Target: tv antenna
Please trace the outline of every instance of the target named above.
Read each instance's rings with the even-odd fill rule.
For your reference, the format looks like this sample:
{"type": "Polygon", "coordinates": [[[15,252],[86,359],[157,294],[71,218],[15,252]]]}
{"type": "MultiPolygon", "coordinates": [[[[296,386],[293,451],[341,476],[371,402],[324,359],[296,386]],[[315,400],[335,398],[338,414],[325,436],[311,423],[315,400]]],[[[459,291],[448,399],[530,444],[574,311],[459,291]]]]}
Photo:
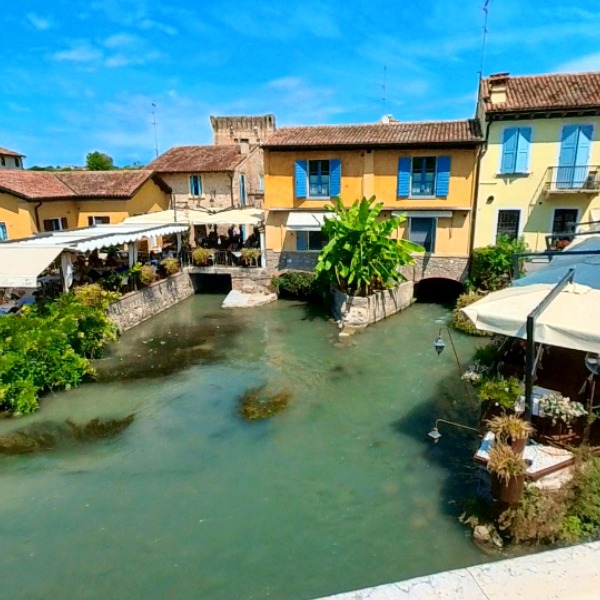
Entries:
{"type": "Polygon", "coordinates": [[[484,15],[483,35],[481,57],[479,75],[480,81],[483,77],[484,65],[486,45],[487,40],[488,28],[488,24],[489,8],[490,0],[484,0],[482,8],[484,15]]]}
{"type": "Polygon", "coordinates": [[[157,105],[153,102],[152,103],[152,120],[151,124],[152,124],[154,129],[155,145],[155,152],[157,158],[159,155],[158,143],[157,128],[157,123],[155,114],[156,112],[157,105]]]}

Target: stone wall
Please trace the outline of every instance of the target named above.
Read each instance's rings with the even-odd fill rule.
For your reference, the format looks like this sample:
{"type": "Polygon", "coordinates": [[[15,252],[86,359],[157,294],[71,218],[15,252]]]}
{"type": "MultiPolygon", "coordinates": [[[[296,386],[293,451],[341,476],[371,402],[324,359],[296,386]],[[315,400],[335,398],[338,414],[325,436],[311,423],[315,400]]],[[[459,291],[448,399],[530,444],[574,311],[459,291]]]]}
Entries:
{"type": "Polygon", "coordinates": [[[120,331],[125,331],[139,324],[157,314],[171,307],[194,294],[194,292],[190,278],[187,273],[181,273],[155,283],[139,291],[126,294],[118,301],[110,306],[107,312],[112,321],[116,323],[120,331]]]}
{"type": "MultiPolygon", "coordinates": [[[[454,280],[462,283],[467,279],[469,259],[464,256],[449,256],[415,255],[415,264],[404,267],[401,272],[408,280],[416,282],[428,278],[445,278],[454,280]]],[[[314,271],[317,262],[318,252],[310,252],[278,251],[267,250],[267,266],[276,271],[289,270],[314,271]]]]}
{"type": "Polygon", "coordinates": [[[414,256],[415,264],[405,266],[401,271],[407,279],[416,282],[428,278],[442,278],[451,279],[462,283],[467,279],[469,261],[468,257],[462,256],[439,256],[424,254],[414,256]]]}
{"type": "Polygon", "coordinates": [[[345,294],[337,289],[333,290],[333,305],[332,310],[334,317],[342,326],[359,329],[388,317],[408,307],[412,302],[414,282],[407,281],[392,289],[378,292],[367,297],[356,297],[345,294]]]}
{"type": "Polygon", "coordinates": [[[232,290],[236,290],[246,293],[264,293],[271,290],[271,279],[277,273],[269,268],[222,267],[216,266],[211,266],[207,267],[188,267],[186,270],[192,278],[195,274],[202,275],[228,275],[231,279],[232,290]]]}
{"type": "Polygon", "coordinates": [[[267,266],[276,271],[289,270],[314,271],[316,266],[319,252],[305,252],[283,251],[279,252],[270,250],[267,250],[267,266]]]}

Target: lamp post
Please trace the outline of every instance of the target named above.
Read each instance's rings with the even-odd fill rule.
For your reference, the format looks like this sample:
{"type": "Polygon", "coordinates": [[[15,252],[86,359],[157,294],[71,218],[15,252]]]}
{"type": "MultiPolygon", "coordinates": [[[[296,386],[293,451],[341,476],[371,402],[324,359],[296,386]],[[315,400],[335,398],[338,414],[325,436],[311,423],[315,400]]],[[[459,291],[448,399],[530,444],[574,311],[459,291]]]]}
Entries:
{"type": "Polygon", "coordinates": [[[437,419],[431,431],[427,434],[435,443],[439,443],[439,439],[443,436],[439,432],[438,424],[443,423],[454,426],[461,429],[477,432],[475,433],[480,434],[479,430],[473,427],[468,426],[452,421],[444,419],[437,419]]]}
{"type": "MultiPolygon", "coordinates": [[[[445,331],[448,335],[455,360],[457,365],[459,376],[462,380],[463,371],[453,339],[449,328],[445,326],[440,328],[439,330],[437,339],[434,342],[434,347],[436,351],[438,356],[444,351],[446,345],[442,338],[442,332],[445,331]]],[[[467,398],[470,400],[472,400],[470,390],[468,383],[464,381],[467,398]]]]}

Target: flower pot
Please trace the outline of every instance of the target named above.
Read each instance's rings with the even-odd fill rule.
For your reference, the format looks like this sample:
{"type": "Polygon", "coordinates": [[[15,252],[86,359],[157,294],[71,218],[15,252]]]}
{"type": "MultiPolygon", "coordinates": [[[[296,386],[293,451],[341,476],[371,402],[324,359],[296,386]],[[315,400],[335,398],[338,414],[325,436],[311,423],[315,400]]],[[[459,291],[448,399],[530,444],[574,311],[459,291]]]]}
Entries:
{"type": "Polygon", "coordinates": [[[515,454],[522,455],[525,449],[527,442],[528,438],[516,439],[509,438],[509,444],[515,453],[515,454]]]}
{"type": "Polygon", "coordinates": [[[499,502],[510,505],[519,503],[523,493],[525,481],[525,475],[521,475],[516,477],[512,477],[507,481],[498,477],[495,473],[491,473],[492,490],[492,494],[499,502]]]}

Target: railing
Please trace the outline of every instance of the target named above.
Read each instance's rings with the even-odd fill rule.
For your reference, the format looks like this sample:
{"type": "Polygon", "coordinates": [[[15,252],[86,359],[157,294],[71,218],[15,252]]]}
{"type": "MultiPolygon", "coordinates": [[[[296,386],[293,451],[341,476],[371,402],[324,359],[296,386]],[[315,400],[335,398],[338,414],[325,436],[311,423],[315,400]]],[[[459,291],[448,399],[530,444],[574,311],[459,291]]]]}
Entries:
{"type": "Polygon", "coordinates": [[[212,255],[208,260],[207,264],[200,265],[193,262],[191,252],[187,254],[186,259],[183,260],[183,264],[187,265],[203,267],[257,267],[261,266],[261,252],[256,252],[257,256],[252,258],[242,258],[242,251],[212,250],[212,255]]]}
{"type": "Polygon", "coordinates": [[[588,193],[600,193],[600,166],[582,165],[564,166],[549,167],[546,174],[545,189],[547,193],[575,192],[588,193]]]}

